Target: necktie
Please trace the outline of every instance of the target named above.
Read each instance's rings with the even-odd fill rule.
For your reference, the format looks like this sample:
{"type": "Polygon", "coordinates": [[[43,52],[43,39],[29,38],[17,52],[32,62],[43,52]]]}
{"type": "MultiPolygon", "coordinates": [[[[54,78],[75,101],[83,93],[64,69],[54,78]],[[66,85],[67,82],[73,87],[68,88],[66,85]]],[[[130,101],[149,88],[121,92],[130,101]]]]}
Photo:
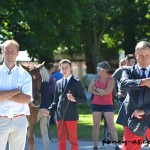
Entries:
{"type": "Polygon", "coordinates": [[[63,91],[66,87],[67,85],[67,79],[64,80],[65,83],[63,87],[63,91]]]}
{"type": "MultiPolygon", "coordinates": [[[[145,86],[144,86],[140,88],[140,92],[139,97],[138,107],[141,108],[143,104],[145,93],[145,86]]],[[[145,68],[141,68],[142,72],[141,79],[142,79],[146,78],[145,71],[147,70],[145,68]]]]}
{"type": "Polygon", "coordinates": [[[141,68],[142,72],[142,74],[141,79],[147,78],[146,77],[145,73],[146,69],[146,68],[141,68]]]}

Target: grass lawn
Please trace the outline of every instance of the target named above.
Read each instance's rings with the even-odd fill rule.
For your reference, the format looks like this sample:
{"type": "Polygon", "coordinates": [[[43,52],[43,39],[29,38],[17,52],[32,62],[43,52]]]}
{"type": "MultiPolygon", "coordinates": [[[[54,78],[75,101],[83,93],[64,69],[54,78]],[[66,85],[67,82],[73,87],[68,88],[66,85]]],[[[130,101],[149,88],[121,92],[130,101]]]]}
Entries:
{"type": "MultiPolygon", "coordinates": [[[[92,121],[93,123],[92,117],[91,110],[89,106],[85,105],[79,105],[79,114],[78,131],[78,139],[85,140],[92,140],[92,121]]],[[[118,134],[120,140],[122,139],[123,131],[123,127],[117,124],[115,124],[116,128],[117,128],[118,134]]],[[[56,126],[54,125],[50,125],[50,126],[49,130],[52,137],[57,136],[56,130],[56,126]]],[[[41,136],[40,131],[39,123],[38,123],[35,130],[35,135],[37,136],[41,136]]],[[[103,131],[103,122],[101,122],[100,136],[100,140],[102,139],[103,131]]],[[[117,112],[118,111],[115,111],[115,121],[117,117],[117,112]]]]}

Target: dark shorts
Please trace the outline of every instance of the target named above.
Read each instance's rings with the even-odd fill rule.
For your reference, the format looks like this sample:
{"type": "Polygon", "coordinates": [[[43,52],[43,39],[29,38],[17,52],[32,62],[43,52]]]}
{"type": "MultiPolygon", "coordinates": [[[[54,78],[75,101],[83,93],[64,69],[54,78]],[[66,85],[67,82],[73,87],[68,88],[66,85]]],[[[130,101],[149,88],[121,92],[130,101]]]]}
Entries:
{"type": "Polygon", "coordinates": [[[112,105],[104,105],[92,104],[91,108],[92,106],[92,112],[114,112],[114,106],[112,105]]]}

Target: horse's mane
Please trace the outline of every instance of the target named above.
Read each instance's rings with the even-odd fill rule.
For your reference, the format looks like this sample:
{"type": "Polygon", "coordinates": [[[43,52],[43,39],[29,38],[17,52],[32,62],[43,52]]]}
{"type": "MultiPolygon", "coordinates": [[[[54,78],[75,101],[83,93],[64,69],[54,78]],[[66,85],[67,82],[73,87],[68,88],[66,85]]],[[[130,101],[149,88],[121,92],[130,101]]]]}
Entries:
{"type": "Polygon", "coordinates": [[[50,77],[48,72],[46,68],[43,66],[40,70],[40,72],[41,76],[44,81],[49,82],[50,77]]]}

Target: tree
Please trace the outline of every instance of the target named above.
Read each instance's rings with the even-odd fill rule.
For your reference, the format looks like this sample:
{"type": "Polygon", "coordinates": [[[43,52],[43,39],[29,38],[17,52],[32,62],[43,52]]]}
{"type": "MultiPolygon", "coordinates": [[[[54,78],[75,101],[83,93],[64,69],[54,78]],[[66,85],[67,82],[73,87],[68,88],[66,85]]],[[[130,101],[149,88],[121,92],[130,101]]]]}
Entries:
{"type": "Polygon", "coordinates": [[[81,35],[84,48],[84,50],[86,58],[86,63],[88,67],[87,70],[87,72],[95,72],[95,67],[98,62],[104,60],[105,58],[103,54],[103,46],[105,46],[101,41],[104,37],[105,34],[108,34],[109,28],[111,28],[111,24],[113,23],[113,19],[115,18],[118,13],[118,11],[116,11],[120,4],[120,2],[118,1],[98,0],[89,0],[87,1],[82,1],[80,4],[82,12],[83,17],[82,18],[81,35]]]}
{"type": "Polygon", "coordinates": [[[53,55],[54,50],[58,50],[72,57],[73,60],[76,54],[84,53],[87,66],[87,72],[95,72],[96,65],[99,61],[106,60],[111,61],[117,59],[118,51],[120,49],[125,49],[126,53],[133,53],[136,42],[141,39],[149,39],[150,34],[149,29],[149,21],[150,17],[149,12],[149,4],[150,0],[142,0],[144,1],[136,0],[111,0],[113,1],[105,0],[88,0],[84,1],[56,0],[58,1],[52,0],[42,0],[44,1],[36,0],[31,1],[27,0],[26,1],[20,0],[1,0],[0,11],[0,21],[2,22],[0,25],[0,35],[1,41],[12,38],[16,39],[21,45],[21,50],[27,49],[31,58],[38,58],[40,62],[44,60],[47,62],[53,61],[54,56],[53,55]]]}

